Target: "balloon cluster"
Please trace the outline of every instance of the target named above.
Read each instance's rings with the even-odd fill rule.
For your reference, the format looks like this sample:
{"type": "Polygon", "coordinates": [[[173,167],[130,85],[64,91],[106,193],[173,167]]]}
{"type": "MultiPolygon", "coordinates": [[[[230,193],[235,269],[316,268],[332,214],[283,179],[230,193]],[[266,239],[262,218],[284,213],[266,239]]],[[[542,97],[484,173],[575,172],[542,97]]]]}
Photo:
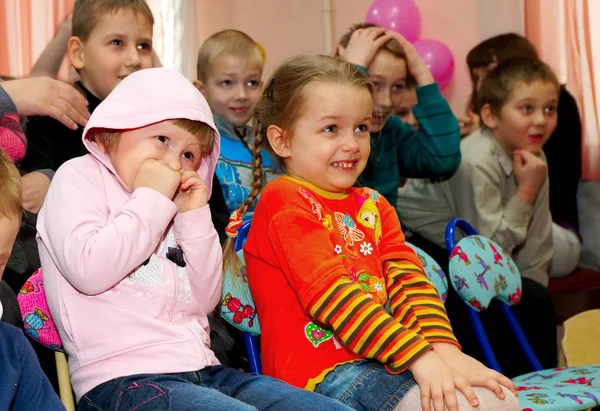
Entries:
{"type": "Polygon", "coordinates": [[[451,81],[454,69],[454,59],[451,51],[444,43],[437,40],[429,39],[420,39],[421,23],[421,18],[419,10],[413,0],[375,0],[368,10],[366,22],[378,25],[385,28],[399,33],[414,45],[419,54],[431,71],[435,80],[441,89],[447,86],[451,81]]]}

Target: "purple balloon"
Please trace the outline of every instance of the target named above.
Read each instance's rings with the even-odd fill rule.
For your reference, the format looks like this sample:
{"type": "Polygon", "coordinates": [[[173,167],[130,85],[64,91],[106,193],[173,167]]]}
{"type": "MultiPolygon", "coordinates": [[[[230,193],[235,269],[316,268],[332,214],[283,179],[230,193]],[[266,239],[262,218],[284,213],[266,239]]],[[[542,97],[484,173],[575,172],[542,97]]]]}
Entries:
{"type": "Polygon", "coordinates": [[[415,41],[413,44],[421,57],[431,71],[435,80],[441,89],[445,88],[451,81],[454,69],[454,59],[451,50],[443,43],[436,40],[424,39],[415,41]]]}
{"type": "Polygon", "coordinates": [[[387,29],[395,31],[401,34],[410,42],[416,41],[420,37],[421,23],[419,10],[413,0],[375,0],[367,12],[366,22],[378,25],[387,29]]]}

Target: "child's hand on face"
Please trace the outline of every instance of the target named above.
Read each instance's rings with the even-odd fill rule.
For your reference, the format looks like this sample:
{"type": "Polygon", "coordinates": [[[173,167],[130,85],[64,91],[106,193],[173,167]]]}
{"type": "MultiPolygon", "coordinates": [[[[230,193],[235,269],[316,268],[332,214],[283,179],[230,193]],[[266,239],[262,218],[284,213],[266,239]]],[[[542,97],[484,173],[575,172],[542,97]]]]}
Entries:
{"type": "Polygon", "coordinates": [[[538,193],[544,183],[546,176],[547,164],[539,157],[526,150],[516,150],[513,155],[513,165],[515,178],[518,186],[518,190],[517,195],[525,202],[532,205],[534,204],[538,193]]]}
{"type": "Polygon", "coordinates": [[[401,45],[406,57],[406,62],[408,69],[417,82],[418,86],[422,86],[434,83],[433,75],[413,45],[400,34],[389,30],[386,32],[401,45]]]}
{"type": "Polygon", "coordinates": [[[500,400],[505,398],[501,385],[503,386],[518,396],[518,392],[512,381],[503,375],[487,367],[480,362],[469,356],[464,354],[454,345],[442,343],[434,343],[434,349],[442,359],[456,371],[467,379],[467,382],[473,386],[484,387],[495,393],[500,400]]]}
{"type": "Polygon", "coordinates": [[[189,211],[203,207],[208,204],[208,187],[199,177],[197,173],[193,171],[185,171],[181,177],[180,184],[174,199],[173,201],[177,206],[179,214],[189,211]]]}
{"type": "Polygon", "coordinates": [[[371,27],[369,28],[359,29],[352,33],[348,46],[345,49],[340,46],[340,56],[348,62],[368,68],[380,48],[393,37],[384,29],[380,27],[371,27]]]}
{"type": "Polygon", "coordinates": [[[138,171],[134,184],[133,190],[142,187],[150,188],[162,194],[169,199],[172,200],[181,181],[181,172],[172,169],[166,162],[149,159],[144,162],[138,171]]]}
{"type": "Polygon", "coordinates": [[[479,401],[470,384],[462,375],[457,372],[447,363],[446,363],[436,351],[429,351],[415,362],[410,369],[419,387],[421,394],[421,403],[423,411],[430,411],[432,400],[434,411],[444,411],[446,406],[449,411],[458,411],[458,402],[456,394],[456,390],[460,391],[474,408],[479,406],[479,401]]]}

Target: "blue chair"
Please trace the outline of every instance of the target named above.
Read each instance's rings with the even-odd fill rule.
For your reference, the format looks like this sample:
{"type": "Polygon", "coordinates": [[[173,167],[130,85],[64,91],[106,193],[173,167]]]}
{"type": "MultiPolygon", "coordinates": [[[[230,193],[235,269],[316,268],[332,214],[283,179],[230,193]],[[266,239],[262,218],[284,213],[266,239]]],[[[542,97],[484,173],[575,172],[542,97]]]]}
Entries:
{"type": "MultiPolygon", "coordinates": [[[[249,362],[249,366],[252,373],[261,374],[262,372],[261,363],[256,336],[248,332],[243,332],[244,340],[249,362]]],[[[242,249],[248,234],[251,225],[251,221],[247,221],[241,227],[236,238],[235,245],[236,252],[240,252],[242,249]]]]}
{"type": "Polygon", "coordinates": [[[446,231],[446,244],[450,256],[449,271],[451,284],[469,308],[468,312],[487,364],[490,368],[501,371],[478,313],[485,310],[494,298],[500,301],[503,312],[520,347],[534,372],[512,379],[520,392],[519,401],[524,410],[558,410],[562,411],[587,409],[600,405],[600,366],[588,366],[543,370],[520,325],[512,310],[511,306],[519,302],[521,295],[521,279],[519,271],[511,257],[505,253],[499,245],[485,237],[479,235],[469,223],[462,219],[453,219],[448,225],[446,231]],[[456,242],[457,229],[462,230],[467,236],[456,242]]]}

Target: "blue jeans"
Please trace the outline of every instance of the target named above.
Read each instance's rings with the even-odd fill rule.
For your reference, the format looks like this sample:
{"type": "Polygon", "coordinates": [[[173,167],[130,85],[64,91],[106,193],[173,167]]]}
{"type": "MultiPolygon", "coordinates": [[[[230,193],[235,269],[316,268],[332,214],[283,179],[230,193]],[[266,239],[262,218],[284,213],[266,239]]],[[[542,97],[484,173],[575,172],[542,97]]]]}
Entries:
{"type": "Polygon", "coordinates": [[[224,366],[212,366],[199,371],[174,374],[144,374],[117,378],[97,386],[82,397],[79,403],[79,410],[144,411],[233,410],[314,410],[318,409],[347,411],[351,409],[332,399],[308,391],[293,387],[279,380],[260,375],[249,374],[224,366]]]}
{"type": "Polygon", "coordinates": [[[315,392],[338,400],[355,410],[372,411],[389,411],[394,409],[410,389],[417,385],[410,371],[394,375],[387,372],[381,363],[369,359],[356,362],[340,365],[327,374],[323,381],[317,385],[315,392]]]}

